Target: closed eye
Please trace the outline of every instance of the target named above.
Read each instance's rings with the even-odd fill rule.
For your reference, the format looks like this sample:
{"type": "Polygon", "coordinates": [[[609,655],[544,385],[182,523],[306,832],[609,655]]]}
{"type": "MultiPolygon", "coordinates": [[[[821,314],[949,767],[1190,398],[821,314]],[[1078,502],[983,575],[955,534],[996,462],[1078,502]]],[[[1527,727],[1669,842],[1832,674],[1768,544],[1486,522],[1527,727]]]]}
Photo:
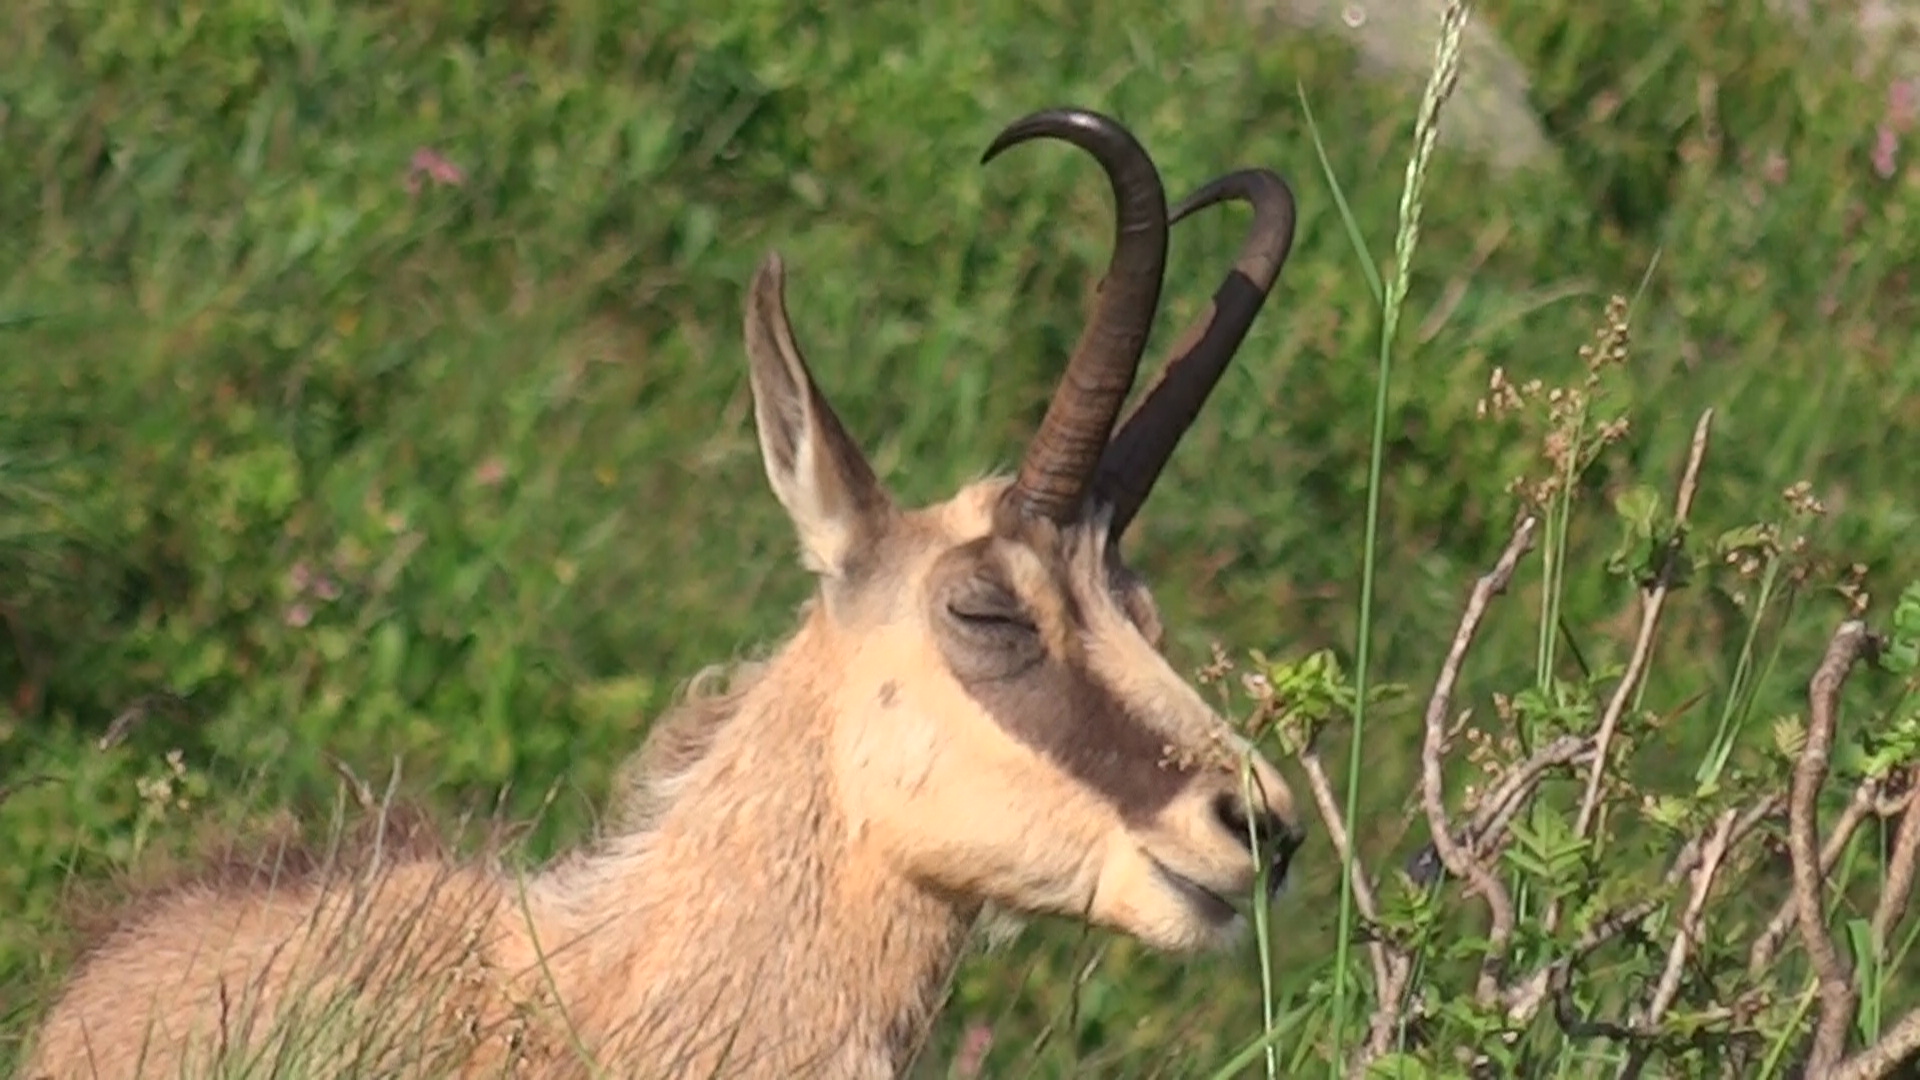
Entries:
{"type": "Polygon", "coordinates": [[[1011,609],[989,608],[974,608],[949,603],[948,611],[956,620],[983,630],[1010,632],[1014,631],[1030,633],[1037,633],[1037,625],[1022,613],[1011,609]]]}

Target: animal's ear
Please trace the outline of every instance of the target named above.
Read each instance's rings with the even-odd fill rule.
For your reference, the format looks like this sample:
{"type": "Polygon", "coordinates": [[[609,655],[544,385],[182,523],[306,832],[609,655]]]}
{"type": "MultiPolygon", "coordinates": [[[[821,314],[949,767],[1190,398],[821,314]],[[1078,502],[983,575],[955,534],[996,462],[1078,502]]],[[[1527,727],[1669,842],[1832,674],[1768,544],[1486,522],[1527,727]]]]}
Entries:
{"type": "Polygon", "coordinates": [[[760,447],[769,483],[795,526],[807,567],[824,577],[839,578],[882,533],[893,502],[817,387],[794,337],[785,306],[783,262],[777,253],[769,253],[755,273],[746,304],[745,339],[760,447]]]}
{"type": "Polygon", "coordinates": [[[1164,651],[1164,625],[1158,606],[1146,581],[1131,569],[1118,564],[1117,560],[1112,566],[1112,588],[1123,611],[1153,649],[1164,651]]]}

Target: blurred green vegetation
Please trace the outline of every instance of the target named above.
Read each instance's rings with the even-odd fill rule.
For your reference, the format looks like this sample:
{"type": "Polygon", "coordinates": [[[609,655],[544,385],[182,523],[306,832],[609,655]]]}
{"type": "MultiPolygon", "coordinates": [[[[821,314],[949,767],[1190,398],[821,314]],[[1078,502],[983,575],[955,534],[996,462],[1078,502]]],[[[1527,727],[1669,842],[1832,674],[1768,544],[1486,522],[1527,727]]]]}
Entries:
{"type": "MultiPolygon", "coordinates": [[[[784,632],[808,584],[756,458],[737,329],[742,284],[769,246],[787,254],[794,319],[822,385],[896,491],[922,501],[1015,458],[1043,407],[1108,244],[1105,188],[1073,153],[1024,152],[980,169],[978,153],[1006,120],[1046,104],[1081,103],[1120,115],[1156,154],[1173,196],[1230,167],[1267,164],[1289,175],[1301,199],[1298,241],[1275,298],[1137,527],[1133,561],[1155,582],[1181,663],[1198,665],[1213,641],[1287,652],[1353,647],[1377,322],[1306,130],[1303,90],[1374,253],[1389,251],[1417,85],[1368,82],[1338,42],[1261,26],[1232,3],[1005,2],[855,9],[787,2],[605,4],[589,0],[18,1],[0,49],[0,776],[0,1023],[17,1036],[66,955],[61,894],[218,819],[331,805],[337,757],[365,776],[401,770],[444,807],[539,815],[534,854],[583,834],[615,766],[684,677],[784,632]],[[170,804],[141,794],[177,748],[189,779],[170,804]]],[[[1709,530],[1772,514],[1786,485],[1805,478],[1830,504],[1823,542],[1892,587],[1919,573],[1920,168],[1882,178],[1871,161],[1887,83],[1855,74],[1848,40],[1779,22],[1762,2],[1500,3],[1479,13],[1519,49],[1558,156],[1542,168],[1496,176],[1456,151],[1435,165],[1389,422],[1376,670],[1416,688],[1430,679],[1467,583],[1499,546],[1529,448],[1474,412],[1496,365],[1517,379],[1566,377],[1613,292],[1634,297],[1633,432],[1596,487],[1669,483],[1700,407],[1719,409],[1713,464],[1695,516],[1709,530]]],[[[1259,1028],[1259,986],[1245,957],[1176,965],[1104,939],[1105,958],[1044,1058],[1201,1067],[1259,1028]]],[[[1078,934],[1051,926],[965,970],[935,1057],[968,1025],[996,1024],[995,1061],[1019,1055],[1074,991],[1078,934]]],[[[1737,604],[1719,595],[1670,627],[1649,708],[1725,683],[1746,632],[1737,604]]],[[[1600,567],[1618,535],[1575,536],[1563,614],[1596,668],[1630,643],[1631,589],[1600,567]]],[[[1206,299],[1243,223],[1224,211],[1178,228],[1157,350],[1206,299]]],[[[1362,836],[1372,849],[1399,841],[1417,725],[1404,709],[1373,722],[1362,836]]],[[[1322,975],[1338,886],[1320,841],[1280,923],[1281,981],[1322,975]]],[[[1531,671],[1531,627],[1491,628],[1468,681],[1531,671]]],[[[1804,676],[1791,670],[1758,688],[1756,713],[1797,708],[1804,676]]],[[[1818,606],[1782,639],[1808,651],[1839,609],[1818,606]]],[[[1673,734],[1695,753],[1711,735],[1716,700],[1673,734]]]]}

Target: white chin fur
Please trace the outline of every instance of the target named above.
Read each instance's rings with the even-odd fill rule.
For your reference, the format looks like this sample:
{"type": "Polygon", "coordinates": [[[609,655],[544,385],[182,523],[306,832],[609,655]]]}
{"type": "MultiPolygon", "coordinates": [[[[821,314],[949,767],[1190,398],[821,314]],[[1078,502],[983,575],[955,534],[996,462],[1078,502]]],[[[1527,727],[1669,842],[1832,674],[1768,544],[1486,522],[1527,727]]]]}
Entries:
{"type": "Polygon", "coordinates": [[[1214,940],[1209,948],[1222,951],[1238,947],[1248,936],[1250,928],[1250,921],[1244,914],[1237,914],[1225,926],[1214,932],[1214,940]]]}
{"type": "Polygon", "coordinates": [[[1243,914],[1236,914],[1227,922],[1220,924],[1196,922],[1191,929],[1187,944],[1177,951],[1189,954],[1201,954],[1229,951],[1237,947],[1249,936],[1250,920],[1243,914]]]}
{"type": "Polygon", "coordinates": [[[1237,914],[1225,922],[1209,922],[1183,912],[1177,919],[1154,920],[1152,924],[1127,931],[1147,945],[1159,951],[1175,955],[1196,955],[1231,950],[1247,937],[1249,921],[1244,914],[1237,914]]]}

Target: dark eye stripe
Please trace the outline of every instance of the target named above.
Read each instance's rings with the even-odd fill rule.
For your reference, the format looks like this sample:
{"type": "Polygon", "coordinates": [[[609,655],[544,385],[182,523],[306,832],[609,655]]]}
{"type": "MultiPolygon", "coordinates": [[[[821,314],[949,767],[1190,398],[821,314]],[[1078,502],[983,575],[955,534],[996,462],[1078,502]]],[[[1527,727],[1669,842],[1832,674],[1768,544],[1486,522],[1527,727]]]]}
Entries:
{"type": "MultiPolygon", "coordinates": [[[[1050,652],[1038,654],[1034,663],[1014,672],[986,665],[995,675],[967,671],[975,651],[988,646],[954,640],[947,663],[966,691],[1003,730],[1106,799],[1130,824],[1150,820],[1186,788],[1197,764],[1169,751],[1170,738],[1096,677],[1081,656],[1064,657],[1050,652]]],[[[949,552],[953,572],[1007,588],[1015,579],[1001,545],[1022,540],[988,537],[949,552]]],[[[1076,568],[1055,552],[1029,547],[1048,565],[1048,588],[1056,590],[1057,602],[1041,601],[1066,621],[1068,633],[1085,632],[1085,613],[1074,585],[1076,568]]],[[[967,602],[973,598],[963,590],[952,594],[960,616],[991,613],[987,605],[967,602]]],[[[1036,604],[1006,588],[1012,611],[1037,620],[1036,604]]],[[[1104,574],[1086,577],[1086,585],[1097,589],[1104,574]]],[[[1124,618],[1132,622],[1125,603],[1118,604],[1124,618]]],[[[953,588],[965,579],[947,578],[953,588]]]]}
{"type": "Polygon", "coordinates": [[[1138,823],[1152,818],[1185,788],[1192,774],[1192,766],[1167,752],[1170,738],[1149,724],[1083,666],[1050,658],[1012,679],[961,681],[967,692],[1009,735],[1038,752],[1112,803],[1127,821],[1138,823]]]}

